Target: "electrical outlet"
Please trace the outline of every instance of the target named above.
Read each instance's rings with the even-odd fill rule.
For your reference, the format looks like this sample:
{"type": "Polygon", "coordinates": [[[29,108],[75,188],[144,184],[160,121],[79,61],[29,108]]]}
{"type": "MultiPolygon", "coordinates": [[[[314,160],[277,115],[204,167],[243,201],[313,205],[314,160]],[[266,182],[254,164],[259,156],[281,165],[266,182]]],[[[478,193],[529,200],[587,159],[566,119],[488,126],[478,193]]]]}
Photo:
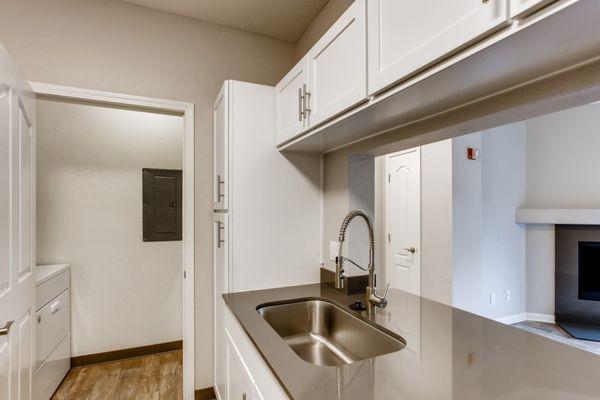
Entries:
{"type": "Polygon", "coordinates": [[[490,295],[490,304],[496,304],[497,299],[496,296],[496,292],[491,292],[490,295]]]}
{"type": "Polygon", "coordinates": [[[338,255],[339,251],[339,242],[335,241],[330,241],[330,251],[329,260],[331,261],[335,261],[335,259],[338,255]]]}
{"type": "Polygon", "coordinates": [[[511,290],[509,289],[507,290],[506,291],[506,300],[507,302],[511,300],[511,290]]]}

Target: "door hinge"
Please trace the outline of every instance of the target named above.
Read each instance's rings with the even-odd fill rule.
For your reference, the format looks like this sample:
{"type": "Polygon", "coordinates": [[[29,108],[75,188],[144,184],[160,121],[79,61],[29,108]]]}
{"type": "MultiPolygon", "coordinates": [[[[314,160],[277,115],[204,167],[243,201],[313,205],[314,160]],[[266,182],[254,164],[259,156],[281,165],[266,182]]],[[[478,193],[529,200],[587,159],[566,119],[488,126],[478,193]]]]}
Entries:
{"type": "Polygon", "coordinates": [[[186,270],[184,270],[183,277],[185,280],[187,277],[186,270]]]}
{"type": "Polygon", "coordinates": [[[388,242],[391,243],[391,234],[388,233],[388,242]]]}
{"type": "Polygon", "coordinates": [[[392,183],[391,182],[391,174],[388,174],[388,182],[392,183]]]}

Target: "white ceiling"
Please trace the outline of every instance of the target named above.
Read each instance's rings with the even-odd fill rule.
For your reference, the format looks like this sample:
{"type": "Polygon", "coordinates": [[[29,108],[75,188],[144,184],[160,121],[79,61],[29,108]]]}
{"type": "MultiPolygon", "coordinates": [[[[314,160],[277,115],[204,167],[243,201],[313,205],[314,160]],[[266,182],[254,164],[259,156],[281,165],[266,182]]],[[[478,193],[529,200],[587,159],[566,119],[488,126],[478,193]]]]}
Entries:
{"type": "Polygon", "coordinates": [[[123,0],[128,2],[159,10],[194,18],[203,21],[239,29],[291,42],[297,41],[328,0],[123,0]]]}

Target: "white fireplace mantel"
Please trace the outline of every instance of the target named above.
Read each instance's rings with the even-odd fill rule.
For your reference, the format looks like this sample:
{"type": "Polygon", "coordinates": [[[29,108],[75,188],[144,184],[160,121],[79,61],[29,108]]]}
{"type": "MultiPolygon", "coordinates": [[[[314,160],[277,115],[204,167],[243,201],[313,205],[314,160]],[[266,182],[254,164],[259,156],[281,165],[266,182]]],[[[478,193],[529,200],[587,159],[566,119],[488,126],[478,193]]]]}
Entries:
{"type": "Polygon", "coordinates": [[[581,225],[600,225],[600,209],[560,209],[518,208],[515,217],[517,223],[528,224],[551,224],[560,225],[564,224],[581,225]]]}

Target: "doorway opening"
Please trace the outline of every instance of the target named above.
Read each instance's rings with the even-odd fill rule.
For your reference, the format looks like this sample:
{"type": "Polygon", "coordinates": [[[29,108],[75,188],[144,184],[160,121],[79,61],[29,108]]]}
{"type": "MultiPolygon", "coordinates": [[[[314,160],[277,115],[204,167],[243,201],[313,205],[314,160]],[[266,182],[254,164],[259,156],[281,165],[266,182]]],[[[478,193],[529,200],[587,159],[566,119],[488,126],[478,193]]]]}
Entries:
{"type": "MultiPolygon", "coordinates": [[[[37,242],[39,263],[71,263],[72,313],[72,370],[63,384],[67,398],[71,389],[69,377],[94,363],[112,361],[111,366],[130,373],[149,373],[148,368],[158,369],[149,375],[165,381],[156,382],[157,395],[167,387],[169,398],[193,399],[194,373],[193,175],[193,104],[34,83],[30,83],[37,95],[38,121],[38,143],[37,242]],[[145,179],[148,171],[168,171],[145,179]],[[163,211],[157,210],[162,200],[168,201],[163,211]]],[[[62,386],[56,394],[60,399],[62,386]]]]}

